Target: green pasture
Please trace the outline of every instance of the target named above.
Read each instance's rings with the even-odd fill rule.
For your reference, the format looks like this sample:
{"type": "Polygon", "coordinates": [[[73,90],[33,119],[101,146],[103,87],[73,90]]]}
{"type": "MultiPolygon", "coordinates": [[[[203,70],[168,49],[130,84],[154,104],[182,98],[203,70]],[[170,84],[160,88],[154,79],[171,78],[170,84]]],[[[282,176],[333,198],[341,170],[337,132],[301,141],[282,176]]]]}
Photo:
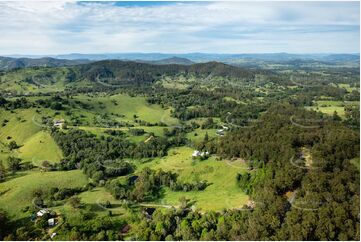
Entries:
{"type": "Polygon", "coordinates": [[[185,147],[171,149],[168,153],[168,156],[161,158],[157,158],[149,162],[142,163],[138,162],[137,165],[138,171],[145,167],[149,167],[153,169],[162,169],[166,171],[171,171],[179,173],[179,177],[180,181],[191,182],[206,180],[212,184],[203,191],[194,191],[190,192],[172,191],[165,189],[164,197],[157,201],[156,204],[178,206],[180,197],[185,197],[195,202],[195,207],[204,211],[207,210],[221,210],[225,208],[239,208],[248,202],[248,196],[241,191],[236,182],[236,176],[238,172],[245,172],[247,168],[246,164],[236,161],[232,162],[228,160],[219,161],[213,156],[204,161],[197,160],[193,160],[191,156],[193,151],[191,148],[185,147]]]}
{"type": "Polygon", "coordinates": [[[87,184],[88,179],[86,177],[80,170],[74,170],[72,171],[67,171],[45,172],[35,171],[19,172],[18,175],[4,182],[0,183],[0,207],[6,210],[9,214],[15,218],[21,218],[31,215],[20,211],[27,206],[32,206],[33,196],[33,192],[37,190],[48,191],[51,187],[66,188],[82,187],[87,184]]]}

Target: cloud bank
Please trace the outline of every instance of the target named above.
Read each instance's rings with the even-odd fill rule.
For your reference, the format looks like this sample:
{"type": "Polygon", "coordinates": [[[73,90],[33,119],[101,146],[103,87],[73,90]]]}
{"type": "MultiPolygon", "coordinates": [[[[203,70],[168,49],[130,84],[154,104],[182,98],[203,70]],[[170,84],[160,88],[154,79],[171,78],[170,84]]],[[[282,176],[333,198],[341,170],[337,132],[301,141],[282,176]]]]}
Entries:
{"type": "Polygon", "coordinates": [[[359,2],[163,2],[147,3],[125,2],[72,2],[0,2],[0,55],[21,54],[38,54],[91,53],[140,52],[188,53],[193,52],[226,53],[258,53],[281,52],[304,53],[352,53],[359,52],[360,19],[359,2]]]}

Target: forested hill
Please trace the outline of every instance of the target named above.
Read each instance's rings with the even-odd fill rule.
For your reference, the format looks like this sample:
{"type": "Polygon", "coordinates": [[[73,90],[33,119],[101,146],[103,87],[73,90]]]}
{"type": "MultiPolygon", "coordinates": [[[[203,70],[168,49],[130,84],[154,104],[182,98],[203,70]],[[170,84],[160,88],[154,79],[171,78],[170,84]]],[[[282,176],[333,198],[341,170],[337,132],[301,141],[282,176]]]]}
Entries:
{"type": "Polygon", "coordinates": [[[92,81],[96,80],[98,78],[115,78],[119,81],[123,79],[128,81],[130,80],[138,82],[140,81],[147,82],[151,82],[163,75],[168,75],[173,76],[179,74],[202,76],[217,76],[248,79],[253,79],[256,72],[217,62],[200,63],[191,65],[179,65],[175,64],[163,65],[157,65],[127,61],[111,60],[106,60],[78,66],[80,78],[85,78],[92,81]]]}
{"type": "Polygon", "coordinates": [[[150,60],[144,60],[138,59],[140,60],[135,60],[136,62],[152,64],[163,65],[170,64],[187,65],[191,65],[196,63],[186,58],[174,57],[171,58],[168,58],[157,60],[148,61],[150,60]]]}
{"type": "Polygon", "coordinates": [[[74,60],[58,59],[47,57],[35,59],[29,58],[18,58],[4,57],[0,57],[0,70],[9,70],[21,68],[40,66],[47,67],[52,67],[67,66],[81,64],[89,63],[91,61],[87,60],[74,60]]]}

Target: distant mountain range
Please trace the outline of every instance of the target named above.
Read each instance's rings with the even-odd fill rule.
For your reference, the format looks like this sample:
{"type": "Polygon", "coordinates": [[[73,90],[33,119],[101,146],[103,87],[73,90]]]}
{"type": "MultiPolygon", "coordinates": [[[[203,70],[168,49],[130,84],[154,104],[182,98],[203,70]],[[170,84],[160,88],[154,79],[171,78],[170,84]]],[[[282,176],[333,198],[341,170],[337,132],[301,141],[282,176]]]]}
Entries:
{"type": "MultiPolygon", "coordinates": [[[[68,66],[81,64],[85,64],[96,61],[95,60],[83,59],[58,59],[53,57],[31,58],[22,58],[4,57],[0,57],[0,70],[10,70],[20,68],[40,66],[45,67],[51,67],[68,66]]],[[[191,65],[195,63],[189,60],[190,59],[176,57],[167,58],[158,60],[133,60],[131,61],[142,63],[152,64],[159,65],[176,64],[181,65],[191,65]]]]}
{"type": "Polygon", "coordinates": [[[0,70],[8,70],[20,68],[39,66],[46,67],[50,67],[67,66],[81,64],[89,63],[91,61],[87,60],[71,60],[61,59],[46,57],[34,59],[32,58],[18,58],[4,57],[0,57],[0,70]]]}
{"type": "Polygon", "coordinates": [[[209,62],[214,61],[237,65],[240,63],[257,63],[264,62],[287,63],[292,65],[295,63],[310,62],[308,63],[317,62],[334,64],[337,63],[349,63],[358,64],[360,61],[360,54],[298,54],[280,53],[258,54],[220,54],[200,53],[178,54],[152,53],[125,53],[103,54],[83,54],[71,53],[73,54],[45,56],[22,56],[16,55],[8,57],[0,57],[0,70],[7,70],[16,68],[20,68],[36,66],[50,66],[48,67],[65,66],[83,64],[96,61],[105,60],[121,60],[160,65],[172,64],[187,65],[191,65],[195,63],[209,62]]]}
{"type": "Polygon", "coordinates": [[[154,53],[126,53],[104,54],[78,54],[74,53],[72,54],[53,56],[49,56],[56,58],[73,60],[78,59],[100,60],[111,59],[134,60],[143,60],[152,61],[176,57],[181,58],[185,58],[195,62],[218,61],[222,61],[234,59],[253,59],[257,60],[280,61],[286,61],[298,59],[309,59],[320,61],[334,61],[359,60],[360,56],[359,54],[301,54],[279,53],[251,54],[222,54],[200,53],[176,54],[154,53]]]}
{"type": "Polygon", "coordinates": [[[136,62],[152,64],[161,65],[173,64],[184,65],[191,65],[196,63],[186,58],[174,57],[170,57],[172,58],[167,58],[163,59],[150,61],[144,60],[135,60],[136,62]]]}

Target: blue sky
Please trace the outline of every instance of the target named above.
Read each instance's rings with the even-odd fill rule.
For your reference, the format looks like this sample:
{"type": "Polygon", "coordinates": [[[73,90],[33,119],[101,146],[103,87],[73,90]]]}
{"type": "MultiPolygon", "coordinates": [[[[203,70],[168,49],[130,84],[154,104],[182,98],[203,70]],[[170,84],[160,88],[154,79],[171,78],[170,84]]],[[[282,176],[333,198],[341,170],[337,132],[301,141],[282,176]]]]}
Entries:
{"type": "Polygon", "coordinates": [[[87,2],[62,1],[44,2],[0,2],[0,55],[23,54],[36,54],[95,53],[144,52],[183,53],[197,52],[216,53],[266,53],[279,52],[302,53],[359,53],[360,18],[359,2],[215,2],[87,2]]]}

